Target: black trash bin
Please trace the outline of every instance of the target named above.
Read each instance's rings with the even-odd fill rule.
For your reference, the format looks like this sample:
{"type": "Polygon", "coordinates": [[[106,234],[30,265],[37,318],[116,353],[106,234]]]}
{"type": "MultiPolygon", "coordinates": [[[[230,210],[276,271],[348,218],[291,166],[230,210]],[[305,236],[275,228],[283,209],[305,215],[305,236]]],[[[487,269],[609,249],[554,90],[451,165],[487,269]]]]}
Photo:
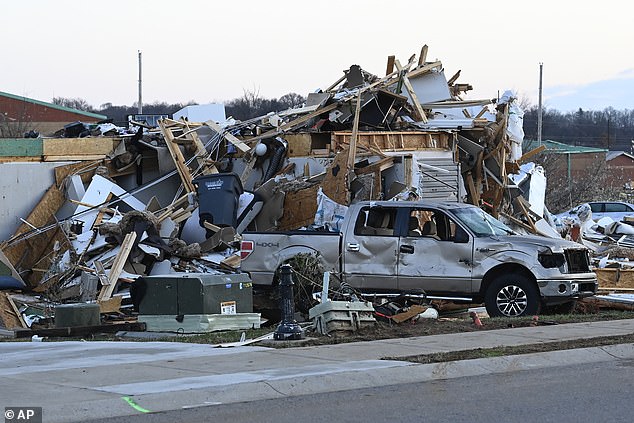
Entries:
{"type": "Polygon", "coordinates": [[[193,182],[197,187],[199,209],[200,225],[204,227],[203,223],[206,221],[220,227],[230,226],[235,228],[237,225],[237,217],[239,198],[243,191],[242,183],[238,175],[231,173],[219,173],[202,176],[197,178],[193,182]]]}

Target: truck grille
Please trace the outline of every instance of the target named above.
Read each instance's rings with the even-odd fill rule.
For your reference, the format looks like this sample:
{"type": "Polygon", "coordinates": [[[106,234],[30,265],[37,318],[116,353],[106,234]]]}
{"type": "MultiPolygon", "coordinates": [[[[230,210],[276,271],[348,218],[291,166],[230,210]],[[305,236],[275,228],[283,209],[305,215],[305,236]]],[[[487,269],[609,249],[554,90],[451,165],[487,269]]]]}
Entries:
{"type": "Polygon", "coordinates": [[[586,250],[566,250],[565,255],[568,267],[568,273],[581,273],[589,271],[589,259],[588,254],[586,250]]]}

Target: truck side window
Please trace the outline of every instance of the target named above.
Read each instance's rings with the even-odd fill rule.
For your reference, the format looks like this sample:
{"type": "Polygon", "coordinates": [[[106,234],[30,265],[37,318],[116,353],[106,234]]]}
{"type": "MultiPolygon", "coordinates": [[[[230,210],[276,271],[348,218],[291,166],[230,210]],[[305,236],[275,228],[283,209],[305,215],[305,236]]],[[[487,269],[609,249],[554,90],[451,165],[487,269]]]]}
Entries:
{"type": "Polygon", "coordinates": [[[369,235],[390,236],[394,236],[394,226],[396,211],[394,208],[366,207],[360,211],[355,224],[355,235],[369,235]]]}
{"type": "Polygon", "coordinates": [[[408,232],[408,236],[413,237],[420,236],[443,241],[448,240],[454,240],[456,232],[456,224],[446,215],[439,211],[420,209],[413,209],[410,214],[408,232]]]}

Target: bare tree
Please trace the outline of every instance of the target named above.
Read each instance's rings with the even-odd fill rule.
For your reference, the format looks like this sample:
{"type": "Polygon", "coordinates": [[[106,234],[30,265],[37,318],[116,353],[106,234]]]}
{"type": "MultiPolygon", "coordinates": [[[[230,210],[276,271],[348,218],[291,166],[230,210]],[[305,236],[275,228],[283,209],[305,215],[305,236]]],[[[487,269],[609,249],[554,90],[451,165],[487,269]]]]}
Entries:
{"type": "Polygon", "coordinates": [[[534,162],[541,164],[544,168],[547,179],[546,200],[546,205],[551,212],[556,213],[566,210],[578,204],[591,201],[604,200],[617,200],[624,188],[612,182],[605,160],[596,160],[581,174],[569,175],[567,154],[540,154],[534,162]]]}
{"type": "Polygon", "coordinates": [[[79,98],[74,98],[53,97],[52,103],[57,105],[70,108],[90,112],[94,112],[95,110],[86,100],[79,98]]]}
{"type": "Polygon", "coordinates": [[[18,115],[10,116],[6,113],[0,113],[0,138],[21,138],[26,136],[26,133],[34,129],[31,118],[28,113],[25,106],[23,109],[18,115]]]}
{"type": "Polygon", "coordinates": [[[295,108],[303,105],[306,100],[305,97],[293,92],[284,95],[279,98],[280,103],[287,108],[295,108]]]}

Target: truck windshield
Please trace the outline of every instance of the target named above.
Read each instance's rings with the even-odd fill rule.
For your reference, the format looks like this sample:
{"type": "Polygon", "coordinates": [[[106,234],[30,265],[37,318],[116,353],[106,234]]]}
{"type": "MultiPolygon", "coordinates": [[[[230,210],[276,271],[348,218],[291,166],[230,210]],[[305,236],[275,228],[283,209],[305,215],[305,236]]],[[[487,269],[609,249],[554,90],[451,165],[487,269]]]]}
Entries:
{"type": "Polygon", "coordinates": [[[452,209],[452,213],[474,233],[478,237],[482,237],[515,234],[512,230],[505,225],[482,210],[476,207],[467,207],[452,209]]]}

